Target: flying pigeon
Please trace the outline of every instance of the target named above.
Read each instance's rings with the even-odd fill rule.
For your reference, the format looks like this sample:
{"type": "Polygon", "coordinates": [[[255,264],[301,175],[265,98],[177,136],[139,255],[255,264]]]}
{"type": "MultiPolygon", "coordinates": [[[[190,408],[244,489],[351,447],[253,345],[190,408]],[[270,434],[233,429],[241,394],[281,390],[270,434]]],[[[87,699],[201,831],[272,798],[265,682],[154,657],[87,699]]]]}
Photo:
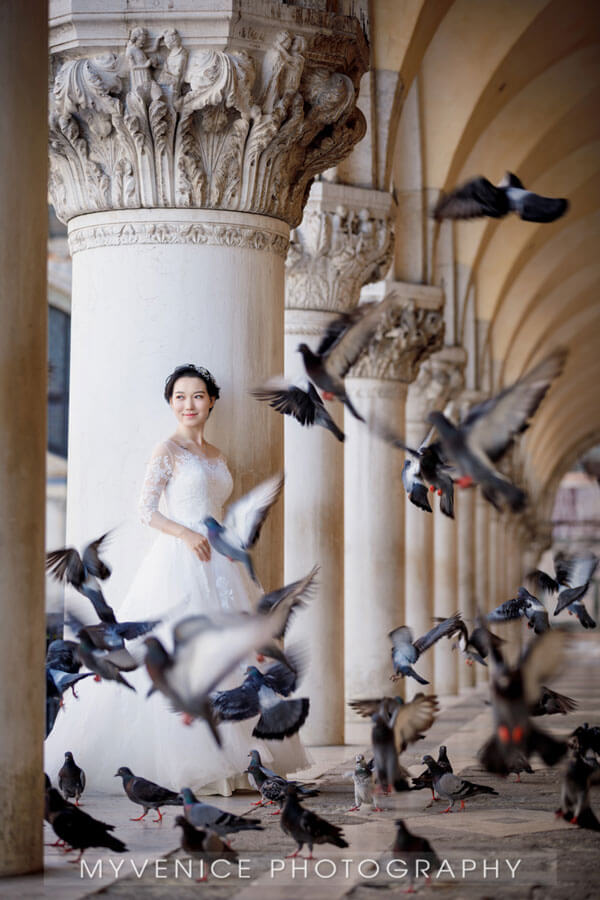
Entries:
{"type": "Polygon", "coordinates": [[[569,558],[562,554],[556,554],[554,561],[556,580],[541,570],[535,570],[527,576],[528,580],[549,598],[557,593],[558,597],[554,612],[555,616],[565,609],[578,617],[584,628],[593,628],[596,624],[587,611],[582,601],[598,563],[598,558],[593,554],[569,558]]]}
{"type": "Polygon", "coordinates": [[[257,604],[256,611],[260,614],[266,614],[276,609],[284,609],[286,614],[282,628],[274,637],[277,641],[285,636],[291,618],[295,611],[306,606],[306,602],[312,595],[316,586],[316,581],[320,566],[316,565],[305,577],[283,587],[262,595],[257,604]]]}
{"type": "Polygon", "coordinates": [[[210,695],[224,678],[254,649],[269,643],[274,636],[281,633],[288,611],[282,606],[267,614],[222,616],[211,620],[204,616],[191,616],[180,621],[173,630],[174,649],[171,655],[157,638],[152,637],[145,639],[146,653],[145,664],[152,683],[149,693],[158,690],[169,700],[175,710],[184,713],[187,725],[196,717],[206,721],[217,744],[221,743],[210,695]]]}
{"type": "Polygon", "coordinates": [[[357,754],[355,757],[355,767],[352,773],[352,777],[354,785],[354,792],[355,804],[347,811],[355,811],[360,809],[363,804],[372,804],[372,811],[381,811],[381,809],[376,803],[374,799],[373,788],[373,771],[375,762],[374,758],[367,762],[363,754],[357,754]]]}
{"type": "Polygon", "coordinates": [[[253,737],[274,740],[281,740],[296,733],[304,723],[308,715],[310,703],[307,697],[286,699],[296,689],[298,678],[297,672],[280,663],[276,663],[262,673],[254,666],[249,666],[246,670],[246,676],[241,685],[232,689],[214,692],[211,696],[213,708],[221,719],[238,721],[261,714],[252,732],[253,737]]]}
{"type": "Polygon", "coordinates": [[[402,819],[395,820],[396,834],[392,849],[394,857],[407,860],[409,869],[409,887],[405,893],[412,893],[414,877],[418,877],[420,870],[420,864],[422,860],[428,861],[430,867],[440,867],[441,863],[436,853],[427,839],[423,837],[410,832],[402,819]]]}
{"type": "Polygon", "coordinates": [[[375,699],[350,700],[349,705],[355,712],[362,716],[371,716],[375,713],[382,711],[393,727],[395,743],[399,753],[403,753],[407,746],[423,738],[423,733],[429,729],[433,723],[439,710],[437,695],[426,696],[422,693],[418,693],[410,702],[406,702],[400,697],[386,697],[375,699]]]}
{"type": "Polygon", "coordinates": [[[561,792],[561,807],[555,811],[558,817],[563,817],[572,824],[578,825],[579,827],[596,831],[600,831],[600,823],[591,808],[589,800],[589,791],[590,779],[594,769],[587,760],[580,755],[575,744],[563,780],[561,792]]]}
{"type": "MultiPolygon", "coordinates": [[[[228,859],[231,863],[238,859],[237,853],[213,831],[196,828],[186,820],[184,816],[179,815],[175,818],[174,827],[180,827],[182,830],[180,846],[182,850],[190,856],[201,860],[210,861],[216,859],[228,859]]],[[[208,879],[206,874],[194,880],[202,883],[208,879]]]]}
{"type": "Polygon", "coordinates": [[[443,812],[447,813],[452,812],[454,804],[457,800],[461,801],[461,810],[465,809],[464,800],[479,794],[487,794],[498,796],[498,791],[488,786],[477,784],[445,771],[431,756],[425,755],[422,760],[431,773],[433,786],[439,797],[446,800],[451,804],[443,812]]]}
{"type": "Polygon", "coordinates": [[[427,420],[437,428],[446,458],[455,464],[462,476],[457,482],[462,487],[479,482],[485,498],[497,508],[501,509],[499,499],[503,497],[514,512],[521,510],[526,503],[526,494],[509,480],[493,466],[502,458],[513,443],[516,436],[525,430],[552,383],[561,374],[568,352],[562,348],[557,348],[519,380],[496,395],[472,407],[462,421],[456,426],[441,412],[431,412],[427,420]]]}
{"type": "Polygon", "coordinates": [[[66,800],[75,797],[75,806],[79,806],[79,800],[85,788],[86,780],[85,772],[75,763],[72,752],[68,751],[65,754],[65,761],[58,773],[58,786],[66,800]]]}
{"type": "Polygon", "coordinates": [[[99,553],[111,532],[107,532],[86,546],[81,557],[77,550],[73,548],[66,548],[46,553],[46,568],[55,579],[61,582],[70,584],[80,593],[89,599],[101,621],[108,623],[115,623],[116,619],[112,608],[106,602],[99,582],[106,580],[111,575],[111,570],[106,563],[100,559],[99,553]]]}
{"type": "Polygon", "coordinates": [[[188,786],[181,789],[181,796],[183,800],[184,814],[187,821],[192,825],[199,828],[210,830],[221,837],[246,830],[265,830],[259,819],[255,819],[238,816],[232,813],[222,810],[217,807],[198,800],[188,786]]]}
{"type": "Polygon", "coordinates": [[[486,659],[488,652],[489,641],[495,641],[498,645],[504,643],[503,639],[488,631],[484,626],[480,626],[473,629],[470,634],[465,623],[460,619],[457,643],[453,645],[453,650],[456,645],[465,657],[465,661],[467,665],[472,665],[477,662],[484,666],[487,666],[486,659]]]}
{"type": "Polygon", "coordinates": [[[401,677],[410,676],[421,684],[430,683],[416,673],[412,667],[417,661],[422,653],[428,649],[437,641],[445,636],[450,636],[459,630],[460,614],[457,613],[435,625],[430,631],[413,642],[413,632],[408,626],[401,626],[390,632],[388,636],[392,642],[392,658],[394,669],[393,681],[401,677]]]}
{"type": "Polygon", "coordinates": [[[96,675],[96,680],[112,680],[134,691],[136,689],[124,677],[121,673],[136,670],[140,664],[129,652],[126,648],[110,651],[98,650],[88,634],[87,629],[83,628],[79,633],[78,655],[81,662],[96,675]]]}
{"type": "Polygon", "coordinates": [[[308,860],[313,858],[313,844],[330,844],[344,849],[349,846],[343,835],[341,828],[327,821],[312,811],[303,808],[298,799],[298,791],[295,785],[290,784],[287,789],[287,797],[282,809],[280,823],[283,831],[295,840],[297,847],[294,853],[288,855],[294,858],[299,854],[305,843],[309,848],[308,860]]]}
{"type": "Polygon", "coordinates": [[[150,809],[155,809],[159,817],[151,821],[161,822],[163,817],[159,807],[168,805],[183,806],[183,800],[181,795],[169,789],[162,787],[155,783],[142,777],[134,775],[129,767],[120,767],[114,777],[121,777],[124,790],[129,799],[134,803],[142,806],[144,811],[140,817],[130,819],[133,821],[140,821],[145,817],[150,809]]]}
{"type": "Polygon", "coordinates": [[[80,854],[75,862],[79,862],[88,847],[104,847],[119,853],[126,852],[127,848],[124,843],[109,833],[114,827],[98,820],[64,800],[55,788],[50,787],[47,791],[48,803],[48,819],[57,837],[71,848],[79,850],[80,854]]]}
{"type": "Polygon", "coordinates": [[[528,759],[536,751],[547,765],[553,765],[566,753],[567,745],[533,725],[530,719],[529,709],[539,698],[542,681],[552,674],[561,662],[563,645],[563,634],[557,631],[547,631],[529,644],[516,665],[511,667],[507,664],[499,647],[490,646],[491,674],[490,689],[494,719],[494,733],[479,750],[479,759],[488,771],[499,774],[508,774],[516,750],[528,759]]]}
{"type": "MultiPolygon", "coordinates": [[[[432,802],[436,801],[435,792],[433,786],[433,775],[427,767],[420,775],[412,778],[412,790],[418,790],[427,789],[431,790],[432,796],[432,802]]],[[[445,745],[441,745],[439,748],[437,763],[438,767],[443,771],[452,774],[453,768],[447,754],[447,749],[445,745]]]]}
{"type": "Polygon", "coordinates": [[[116,621],[108,623],[102,622],[86,626],[74,613],[69,613],[66,622],[78,638],[82,629],[85,629],[88,638],[97,649],[109,651],[123,649],[125,645],[125,640],[132,640],[146,634],[160,624],[160,620],[137,621],[120,622],[116,621]]]}
{"type": "Polygon", "coordinates": [[[526,615],[527,603],[524,597],[515,597],[504,602],[487,614],[486,618],[488,622],[501,623],[518,619],[526,615]]]}
{"type": "Polygon", "coordinates": [[[51,669],[59,670],[71,674],[77,674],[81,667],[81,663],[76,652],[78,645],[75,641],[69,640],[55,639],[48,645],[46,655],[46,666],[51,669]]]}
{"type": "Polygon", "coordinates": [[[380,302],[361,304],[349,313],[345,313],[335,318],[328,326],[315,352],[310,349],[306,343],[299,344],[297,350],[301,353],[308,378],[323,392],[324,399],[329,400],[336,399],[344,403],[354,417],[364,422],[364,418],[357,412],[345,390],[344,378],[380,329],[387,313],[397,305],[397,299],[392,295],[380,302]]]}
{"type": "Polygon", "coordinates": [[[279,474],[267,479],[229,506],[222,525],[214,517],[210,516],[204,519],[209,542],[214,549],[231,560],[237,560],[245,566],[253,581],[258,584],[249,551],[257,542],[264,522],[270,509],[280,495],[283,485],[283,475],[279,474]]]}
{"type": "Polygon", "coordinates": [[[540,223],[550,223],[561,217],[567,210],[569,205],[567,199],[546,197],[525,189],[522,183],[514,173],[508,172],[496,187],[487,178],[480,176],[471,179],[448,194],[442,194],[437,203],[433,212],[434,218],[439,221],[446,219],[468,219],[476,217],[502,218],[511,212],[515,212],[522,220],[540,223]]]}
{"type": "Polygon", "coordinates": [[[61,697],[67,690],[71,689],[74,697],[78,700],[78,696],[75,690],[75,685],[80,681],[94,674],[90,672],[71,674],[59,669],[54,669],[46,666],[47,686],[47,695],[61,697]],[[50,680],[53,686],[50,689],[50,680]]]}
{"type": "Polygon", "coordinates": [[[269,405],[282,414],[291,416],[304,426],[320,425],[328,430],[341,442],[345,441],[345,435],[337,425],[327,410],[312,382],[306,376],[302,376],[292,383],[282,378],[274,378],[249,393],[260,401],[267,401],[269,405]]]}
{"type": "Polygon", "coordinates": [[[392,789],[398,792],[408,790],[409,773],[399,762],[399,749],[396,743],[394,727],[395,719],[401,707],[397,704],[391,714],[388,705],[382,702],[378,710],[371,714],[372,724],[371,738],[375,772],[377,777],[379,792],[390,793],[392,789]]]}
{"type": "Polygon", "coordinates": [[[518,588],[517,597],[525,600],[525,616],[528,621],[528,627],[532,629],[537,636],[550,629],[548,614],[544,603],[539,599],[528,591],[524,586],[518,588]]]}
{"type": "Polygon", "coordinates": [[[542,685],[540,689],[540,694],[536,701],[530,707],[530,715],[534,716],[560,714],[565,715],[576,709],[578,705],[576,701],[565,695],[562,695],[552,690],[546,686],[542,685]]]}

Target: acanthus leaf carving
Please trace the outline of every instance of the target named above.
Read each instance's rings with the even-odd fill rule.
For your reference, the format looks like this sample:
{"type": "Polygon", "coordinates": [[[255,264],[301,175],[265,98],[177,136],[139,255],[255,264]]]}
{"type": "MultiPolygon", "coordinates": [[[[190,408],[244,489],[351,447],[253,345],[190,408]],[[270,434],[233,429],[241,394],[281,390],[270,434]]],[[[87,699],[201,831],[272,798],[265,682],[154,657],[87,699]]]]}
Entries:
{"type": "MultiPolygon", "coordinates": [[[[324,51],[315,52],[306,37],[282,30],[262,59],[243,50],[202,48],[188,53],[177,30],[170,28],[153,38],[140,26],[132,29],[124,54],[106,53],[93,58],[66,59],[58,69],[53,88],[50,121],[51,197],[62,222],[84,213],[132,207],[198,207],[249,212],[277,217],[295,226],[300,222],[308,189],[315,175],[338,162],[364,133],[364,118],[356,106],[356,89],[360,66],[353,57],[352,77],[323,65],[324,51]]],[[[356,40],[347,34],[331,37],[332,46],[356,40]]],[[[343,65],[344,52],[333,55],[343,65]]]]}

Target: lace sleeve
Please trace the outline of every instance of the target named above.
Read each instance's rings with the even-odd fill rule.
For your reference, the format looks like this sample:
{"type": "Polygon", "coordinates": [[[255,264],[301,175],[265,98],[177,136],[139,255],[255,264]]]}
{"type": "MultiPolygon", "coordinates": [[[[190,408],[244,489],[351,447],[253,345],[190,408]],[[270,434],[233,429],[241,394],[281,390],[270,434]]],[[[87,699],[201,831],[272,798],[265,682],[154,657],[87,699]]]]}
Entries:
{"type": "Polygon", "coordinates": [[[138,507],[140,518],[143,524],[150,525],[153,513],[158,510],[159,501],[162,493],[173,472],[171,457],[164,445],[160,445],[155,451],[147,466],[143,485],[138,507]]]}

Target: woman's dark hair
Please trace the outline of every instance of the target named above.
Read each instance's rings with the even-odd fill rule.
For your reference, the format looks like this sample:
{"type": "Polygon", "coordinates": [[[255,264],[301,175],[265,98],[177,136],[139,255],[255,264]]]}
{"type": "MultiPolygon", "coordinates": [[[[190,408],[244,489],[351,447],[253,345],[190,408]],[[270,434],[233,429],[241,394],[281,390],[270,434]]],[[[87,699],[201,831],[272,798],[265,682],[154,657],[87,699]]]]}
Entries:
{"type": "Polygon", "coordinates": [[[198,377],[204,381],[209,396],[215,400],[219,398],[220,394],[220,389],[212,375],[206,368],[192,364],[185,364],[177,367],[166,379],[164,391],[164,398],[168,404],[171,400],[174,390],[174,385],[179,378],[188,376],[193,377],[198,377]]]}

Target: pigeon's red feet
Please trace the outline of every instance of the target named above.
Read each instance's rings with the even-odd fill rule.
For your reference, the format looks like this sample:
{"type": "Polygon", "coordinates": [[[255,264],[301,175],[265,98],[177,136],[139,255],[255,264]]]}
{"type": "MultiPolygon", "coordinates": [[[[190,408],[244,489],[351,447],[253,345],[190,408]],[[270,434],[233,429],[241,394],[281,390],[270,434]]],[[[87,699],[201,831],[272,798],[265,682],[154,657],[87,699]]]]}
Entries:
{"type": "Polygon", "coordinates": [[[98,674],[94,675],[94,681],[96,682],[100,682],[101,680],[101,678],[98,674]]]}
{"type": "Polygon", "coordinates": [[[360,808],[358,805],[354,805],[354,806],[348,809],[347,811],[355,811],[359,809],[360,808]]]}
{"type": "Polygon", "coordinates": [[[559,809],[555,811],[555,817],[558,818],[562,818],[564,814],[563,813],[562,809],[559,809]]]}
{"type": "Polygon", "coordinates": [[[450,813],[452,812],[452,808],[451,806],[446,809],[440,812],[440,814],[450,813]]]}
{"type": "Polygon", "coordinates": [[[459,811],[461,811],[465,810],[465,807],[464,800],[461,800],[461,805],[459,811]]]}
{"type": "Polygon", "coordinates": [[[73,685],[71,685],[71,689],[73,696],[75,699],[79,699],[77,694],[75,690],[75,686],[73,685]]]}
{"type": "Polygon", "coordinates": [[[281,810],[277,810],[275,811],[270,813],[271,816],[277,816],[281,814],[281,810]]]}
{"type": "Polygon", "coordinates": [[[258,663],[263,663],[265,660],[265,658],[263,654],[259,653],[256,654],[256,659],[258,663]]]}
{"type": "Polygon", "coordinates": [[[261,801],[256,801],[251,803],[252,806],[263,806],[265,802],[261,801]]]}
{"type": "Polygon", "coordinates": [[[473,666],[473,660],[469,659],[468,659],[465,661],[467,666],[473,666]]]}
{"type": "Polygon", "coordinates": [[[377,806],[373,806],[372,809],[373,812],[380,812],[384,810],[381,807],[377,806]]]}
{"type": "Polygon", "coordinates": [[[332,393],[328,391],[323,391],[322,394],[323,399],[327,401],[334,401],[336,396],[332,393]]]}
{"type": "Polygon", "coordinates": [[[473,480],[471,476],[463,476],[456,480],[456,484],[461,488],[467,488],[473,485],[473,480]]]}
{"type": "Polygon", "coordinates": [[[570,820],[571,825],[572,824],[577,824],[578,822],[578,820],[577,815],[570,820]]]}
{"type": "Polygon", "coordinates": [[[443,490],[439,489],[437,491],[437,495],[441,497],[443,492],[441,491],[443,490]]]}
{"type": "Polygon", "coordinates": [[[517,773],[517,777],[516,778],[515,783],[522,783],[521,780],[520,773],[517,773]]]}
{"type": "Polygon", "coordinates": [[[55,842],[51,843],[45,843],[45,846],[62,848],[65,846],[65,842],[61,839],[57,839],[55,842]]]}
{"type": "Polygon", "coordinates": [[[189,713],[183,713],[182,716],[182,721],[185,726],[189,726],[193,723],[194,719],[189,713]]]}
{"type": "Polygon", "coordinates": [[[295,858],[297,857],[299,853],[301,848],[298,848],[295,852],[287,855],[286,856],[285,858],[295,858]]]}
{"type": "Polygon", "coordinates": [[[207,880],[207,875],[204,875],[203,877],[195,879],[195,882],[198,883],[206,882],[208,879],[207,880]]]}
{"type": "Polygon", "coordinates": [[[158,813],[158,818],[153,820],[152,821],[156,823],[161,823],[163,818],[163,816],[159,808],[156,808],[156,812],[158,813]]]}
{"type": "Polygon", "coordinates": [[[434,492],[435,490],[435,486],[433,485],[429,485],[429,490],[430,492],[434,492]]]}
{"type": "Polygon", "coordinates": [[[143,814],[141,816],[134,818],[130,818],[130,821],[141,821],[147,814],[148,810],[145,810],[143,814]]]}
{"type": "Polygon", "coordinates": [[[409,888],[405,889],[404,889],[403,893],[410,894],[416,893],[414,886],[411,885],[409,888]]]}

